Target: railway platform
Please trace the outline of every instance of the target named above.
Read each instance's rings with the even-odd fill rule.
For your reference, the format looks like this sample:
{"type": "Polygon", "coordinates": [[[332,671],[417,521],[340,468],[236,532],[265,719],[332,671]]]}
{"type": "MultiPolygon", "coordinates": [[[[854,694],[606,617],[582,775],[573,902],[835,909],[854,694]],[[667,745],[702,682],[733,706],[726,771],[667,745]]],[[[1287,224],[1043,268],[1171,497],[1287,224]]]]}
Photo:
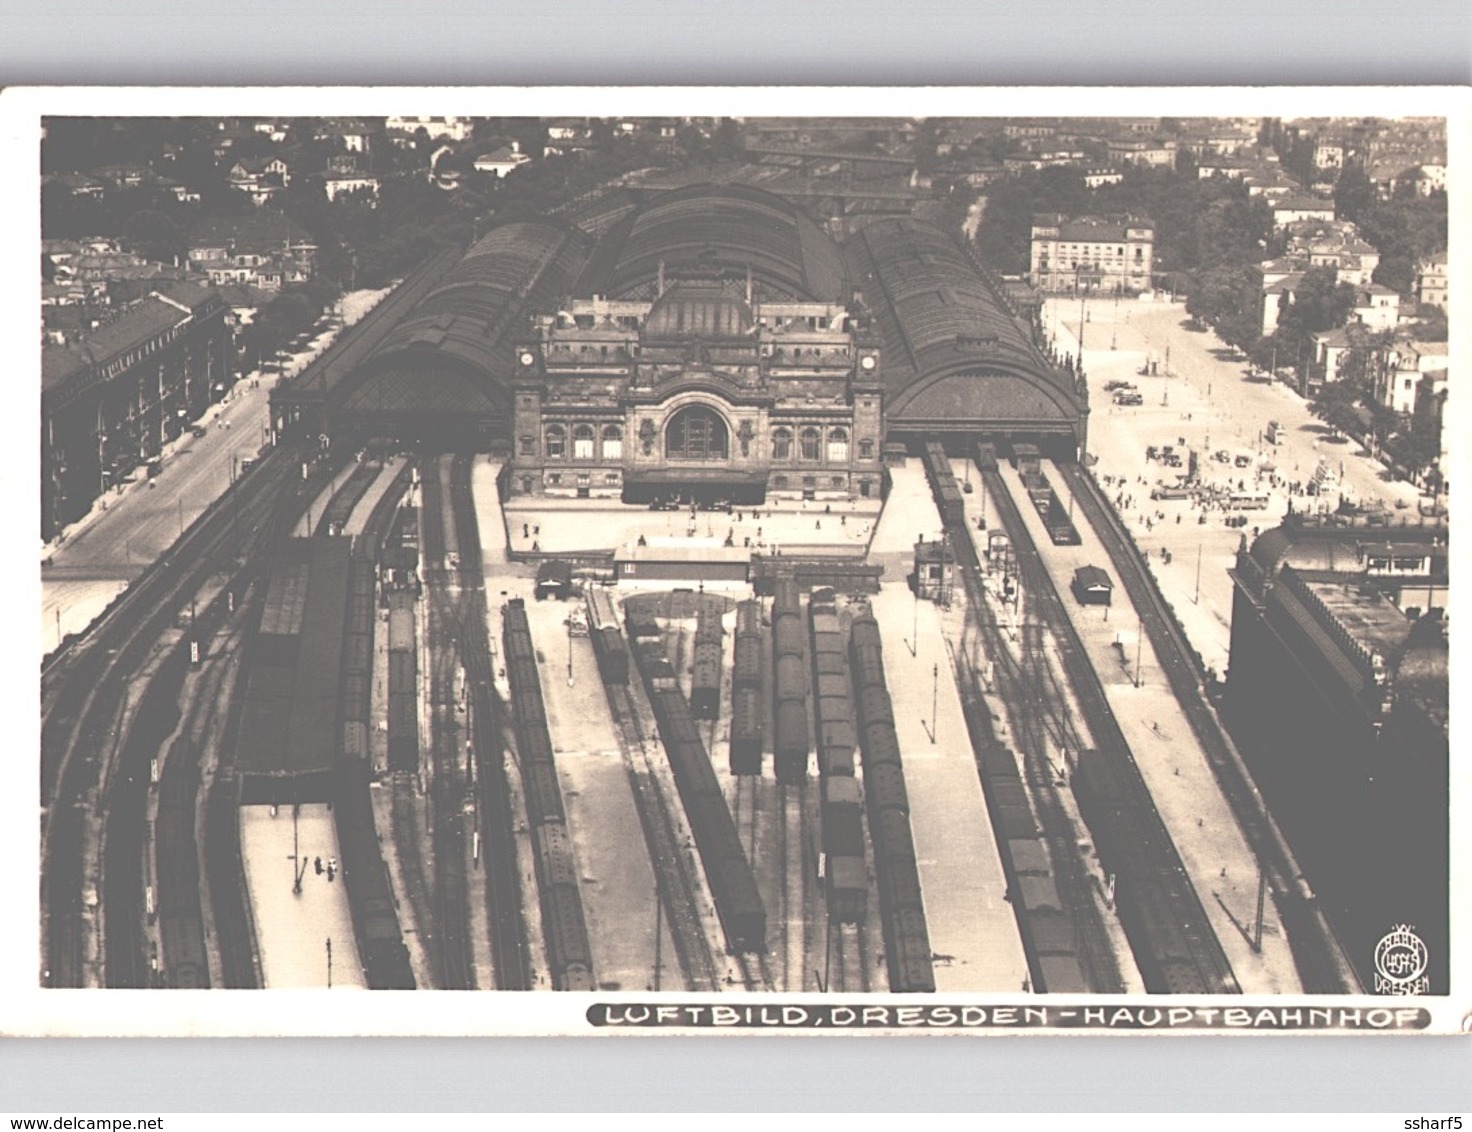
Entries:
{"type": "Polygon", "coordinates": [[[564,620],[579,602],[537,601],[528,599],[526,608],[533,639],[541,659],[539,669],[550,731],[579,874],[579,887],[587,919],[596,980],[602,989],[632,991],[651,989],[656,985],[656,961],[660,964],[659,986],[665,990],[680,989],[679,970],[667,925],[660,924],[661,939],[656,943],[656,879],[647,853],[643,852],[638,816],[594,652],[587,637],[569,637],[564,620]]]}
{"type": "Polygon", "coordinates": [[[607,553],[636,544],[642,535],[650,545],[657,539],[679,542],[691,539],[713,539],[720,546],[729,538],[735,547],[749,546],[759,552],[849,554],[860,558],[867,549],[883,505],[877,499],[840,502],[786,502],[725,511],[658,511],[608,500],[553,499],[523,496],[507,501],[504,528],[509,553],[607,553]]]}
{"type": "MultiPolygon", "coordinates": [[[[1291,951],[1270,899],[1264,904],[1261,954],[1253,951],[1259,878],[1258,865],[1183,711],[1173,694],[1128,595],[1116,584],[1113,606],[1080,606],[1068,590],[1077,567],[1097,564],[1114,573],[1104,547],[1078,507],[1072,511],[1081,542],[1078,546],[1055,546],[1028,500],[1017,472],[1004,462],[999,469],[1046,567],[1067,608],[1147,786],[1244,993],[1299,993],[1301,989],[1291,951]]],[[[1042,470],[1067,506],[1068,486],[1052,461],[1043,461],[1042,470]]]]}
{"type": "Polygon", "coordinates": [[[386,462],[364,495],[354,507],[342,531],[345,536],[355,537],[362,534],[370,517],[406,463],[403,457],[394,457],[386,462]]]}
{"type": "Polygon", "coordinates": [[[276,806],[242,806],[239,821],[248,892],[256,930],[263,981],[266,988],[365,988],[362,967],[359,961],[346,888],[338,869],[340,856],[332,813],[325,805],[302,805],[294,818],[291,805],[276,806]],[[296,875],[300,875],[300,892],[295,891],[296,875]]]}
{"type": "Polygon", "coordinates": [[[928,601],[917,601],[904,584],[904,570],[896,569],[912,556],[917,533],[940,532],[941,523],[920,461],[893,468],[890,498],[875,538],[875,554],[887,557],[885,584],[870,602],[883,636],[885,669],[903,761],[912,828],[932,950],[937,991],[1021,991],[1029,972],[987,811],[953,674],[951,647],[960,640],[965,615],[957,603],[948,612],[928,601]]]}

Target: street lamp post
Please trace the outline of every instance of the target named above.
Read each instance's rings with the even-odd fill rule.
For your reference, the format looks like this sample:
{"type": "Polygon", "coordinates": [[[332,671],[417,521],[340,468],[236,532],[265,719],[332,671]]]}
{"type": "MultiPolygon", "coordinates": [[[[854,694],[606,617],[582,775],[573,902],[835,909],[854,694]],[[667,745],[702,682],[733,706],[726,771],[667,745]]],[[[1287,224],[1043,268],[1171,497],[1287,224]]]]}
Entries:
{"type": "Polygon", "coordinates": [[[569,616],[567,627],[568,656],[567,665],[567,681],[569,688],[574,687],[575,683],[573,668],[573,637],[572,620],[569,616]]]}
{"type": "Polygon", "coordinates": [[[936,744],[938,700],[938,662],[933,667],[933,682],[932,715],[930,731],[930,741],[932,745],[936,744]]]}

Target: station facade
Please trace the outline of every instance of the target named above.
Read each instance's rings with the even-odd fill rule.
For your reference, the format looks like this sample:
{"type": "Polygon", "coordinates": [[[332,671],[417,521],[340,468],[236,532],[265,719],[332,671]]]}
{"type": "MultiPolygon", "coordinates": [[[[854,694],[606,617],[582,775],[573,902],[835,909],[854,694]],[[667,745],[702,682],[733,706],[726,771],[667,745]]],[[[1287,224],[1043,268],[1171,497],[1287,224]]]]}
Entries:
{"type": "Polygon", "coordinates": [[[651,302],[590,299],[539,319],[539,335],[522,346],[517,361],[511,488],[517,494],[619,497],[637,503],[660,497],[717,497],[744,504],[785,496],[813,499],[879,496],[881,475],[882,405],[877,337],[856,329],[856,312],[840,303],[756,302],[736,287],[713,276],[671,284],[651,302]]]}
{"type": "Polygon", "coordinates": [[[385,443],[508,453],[509,493],[648,501],[664,498],[752,503],[771,498],[858,499],[882,494],[885,443],[940,438],[962,451],[977,440],[1027,440],[1061,460],[1074,459],[1086,440],[1087,392],[1075,361],[1047,353],[1035,312],[1019,309],[955,234],[907,217],[866,223],[841,245],[794,201],[745,185],[696,185],[639,195],[586,231],[567,219],[520,220],[493,227],[453,265],[433,265],[407,283],[348,340],[271,396],[278,433],[322,434],[332,443],[385,443]]]}

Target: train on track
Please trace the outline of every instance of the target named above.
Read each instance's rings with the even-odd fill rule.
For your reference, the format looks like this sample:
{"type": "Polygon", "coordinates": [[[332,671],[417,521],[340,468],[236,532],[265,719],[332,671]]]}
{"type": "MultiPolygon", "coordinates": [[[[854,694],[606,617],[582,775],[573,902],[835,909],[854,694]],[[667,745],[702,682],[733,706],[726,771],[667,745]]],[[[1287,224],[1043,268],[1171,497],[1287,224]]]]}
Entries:
{"type": "Polygon", "coordinates": [[[794,577],[781,577],[776,582],[772,608],[774,736],[774,768],[777,782],[793,786],[807,779],[811,742],[809,728],[805,633],[803,627],[800,587],[794,577]]]}
{"type": "Polygon", "coordinates": [[[557,773],[533,640],[523,599],[512,599],[503,609],[503,658],[511,690],[512,708],[527,817],[532,831],[535,868],[541,900],[544,934],[554,989],[568,991],[596,990],[590,941],[578,881],[578,873],[557,773]]]}
{"type": "MultiPolygon", "coordinates": [[[[1013,445],[1013,461],[1032,505],[1041,517],[1050,539],[1056,545],[1080,545],[1081,539],[1072,517],[1070,507],[1065,507],[1041,468],[1042,456],[1035,445],[1020,443],[1013,445]]],[[[927,446],[926,465],[938,503],[946,499],[954,486],[954,475],[942,444],[932,442],[927,446]]],[[[995,470],[998,464],[995,444],[983,443],[977,446],[976,462],[984,474],[995,470]]],[[[965,528],[964,509],[951,516],[942,504],[942,517],[948,527],[965,528]]]]}
{"type": "MultiPolygon", "coordinates": [[[[175,769],[167,765],[159,785],[154,831],[155,916],[161,943],[161,967],[156,976],[156,984],[178,989],[208,989],[211,985],[204,933],[198,848],[194,819],[199,778],[197,761],[175,769]]],[[[175,747],[176,756],[183,748],[175,747]]]]}
{"type": "Polygon", "coordinates": [[[1032,990],[1039,993],[1088,993],[1100,989],[1091,986],[1081,962],[1077,929],[1061,900],[1043,833],[1038,824],[1013,752],[1003,744],[991,742],[978,747],[977,759],[990,819],[1008,884],[1008,889],[1030,971],[1032,990]]]}
{"type": "Polygon", "coordinates": [[[738,603],[734,643],[729,764],[731,773],[738,775],[760,775],[763,769],[767,711],[764,696],[764,634],[761,602],[756,599],[738,603]]]}
{"type": "Polygon", "coordinates": [[[629,654],[616,604],[611,593],[603,587],[594,585],[587,588],[587,618],[589,634],[603,683],[610,685],[627,685],[629,681],[629,654]]]}
{"type": "Polygon", "coordinates": [[[834,591],[830,589],[814,590],[809,600],[809,622],[818,763],[822,782],[820,813],[824,859],[825,894],[831,918],[840,922],[861,922],[867,914],[868,876],[865,856],[861,788],[854,776],[856,740],[847,658],[834,591]]]}
{"type": "MultiPolygon", "coordinates": [[[[338,787],[334,815],[347,893],[366,984],[369,989],[413,990],[417,985],[398,915],[398,909],[380,842],[370,792],[375,767],[370,742],[374,645],[378,603],[375,567],[398,499],[407,483],[407,470],[398,477],[377,504],[353,550],[348,573],[348,603],[343,656],[341,738],[338,765],[338,787]]],[[[397,619],[390,613],[390,680],[392,692],[394,645],[398,643],[399,666],[417,664],[413,637],[414,621],[408,595],[400,595],[397,619]]],[[[372,474],[357,487],[361,466],[326,510],[332,513],[340,498],[353,494],[353,503],[338,509],[337,531],[343,530],[354,507],[372,483],[372,474]]],[[[414,730],[413,763],[418,764],[416,699],[404,703],[400,686],[400,702],[389,706],[398,708],[400,730],[405,726],[404,712],[414,730]]],[[[404,758],[402,736],[395,745],[392,725],[390,748],[404,758]]]]}
{"type": "MultiPolygon", "coordinates": [[[[1100,749],[1081,752],[1074,780],[1080,814],[1093,838],[1102,865],[1114,875],[1116,905],[1147,990],[1153,993],[1235,993],[1240,990],[1136,765],[1053,584],[998,471],[998,454],[994,444],[978,444],[974,456],[1010,537],[1012,551],[1045,618],[1059,633],[1064,666],[1100,749]]],[[[1024,917],[1023,934],[1035,971],[1053,969],[1053,978],[1065,986],[1074,980],[1065,942],[1047,948],[1041,941],[1048,933],[1040,917],[1024,917]],[[1042,964],[1044,957],[1061,962],[1042,964]]],[[[1034,505],[1040,512],[1058,501],[1042,472],[1040,454],[1034,445],[1013,444],[1011,457],[1034,505]]],[[[974,547],[963,520],[962,526],[947,522],[947,531],[969,572],[977,565],[974,547]]],[[[998,756],[982,751],[984,765],[989,764],[1005,799],[1007,770],[998,756]]],[[[935,485],[944,449],[927,452],[927,469],[935,485]]],[[[1031,814],[1024,824],[1019,811],[1006,820],[1037,833],[1031,814]]],[[[1019,845],[1020,852],[1008,872],[1026,875],[1020,864],[1030,851],[1019,845]]],[[[1056,895],[1033,883],[1040,909],[1056,895]]],[[[1073,541],[1078,533],[1069,522],[1073,541]]]]}
{"type": "Polygon", "coordinates": [[[354,509],[371,487],[380,470],[379,465],[360,462],[354,468],[347,479],[333,495],[317,522],[314,532],[319,535],[337,536],[342,534],[354,509]]]}
{"type": "Polygon", "coordinates": [[[731,953],[759,952],[765,949],[766,915],[753,871],[708,754],[660,636],[639,636],[630,638],[635,663],[644,682],[664,746],[727,941],[731,953]]]}
{"type": "Polygon", "coordinates": [[[724,631],[720,613],[707,602],[702,604],[698,612],[697,627],[694,639],[690,706],[692,714],[698,719],[715,720],[719,717],[724,647],[724,631]]]}
{"type": "Polygon", "coordinates": [[[866,809],[876,868],[890,990],[897,993],[928,993],[936,991],[932,955],[909,816],[909,806],[891,701],[884,674],[881,634],[872,611],[861,606],[851,622],[849,650],[856,701],[866,809]]]}
{"type": "Polygon", "coordinates": [[[417,774],[420,770],[417,626],[414,613],[415,599],[412,591],[399,590],[389,593],[388,626],[388,769],[395,773],[417,774]]]}

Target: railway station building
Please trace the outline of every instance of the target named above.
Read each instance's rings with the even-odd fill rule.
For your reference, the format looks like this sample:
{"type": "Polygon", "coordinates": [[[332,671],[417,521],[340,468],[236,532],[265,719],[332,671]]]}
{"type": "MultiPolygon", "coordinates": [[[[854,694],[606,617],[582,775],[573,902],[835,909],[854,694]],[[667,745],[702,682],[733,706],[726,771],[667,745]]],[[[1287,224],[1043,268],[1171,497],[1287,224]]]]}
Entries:
{"type": "Polygon", "coordinates": [[[588,233],[563,219],[519,221],[496,226],[457,260],[443,254],[405,281],[360,330],[271,397],[279,434],[323,434],[333,443],[418,445],[508,452],[510,494],[610,498],[636,503],[671,497],[752,503],[769,499],[858,499],[882,494],[884,444],[942,437],[965,452],[979,439],[1026,438],[1060,459],[1074,459],[1085,441],[1088,399],[1076,367],[1045,354],[1035,314],[1019,309],[957,239],[935,226],[906,218],[876,219],[839,244],[795,202],[750,186],[703,184],[644,194],[616,193],[614,214],[594,207],[597,225],[588,233]]]}
{"type": "Polygon", "coordinates": [[[1449,704],[1447,622],[1448,551],[1446,526],[1322,526],[1290,517],[1290,523],[1262,534],[1240,552],[1232,574],[1235,590],[1224,716],[1263,792],[1368,992],[1376,993],[1375,945],[1398,925],[1409,925],[1427,946],[1429,993],[1447,993],[1448,905],[1449,704]]]}

